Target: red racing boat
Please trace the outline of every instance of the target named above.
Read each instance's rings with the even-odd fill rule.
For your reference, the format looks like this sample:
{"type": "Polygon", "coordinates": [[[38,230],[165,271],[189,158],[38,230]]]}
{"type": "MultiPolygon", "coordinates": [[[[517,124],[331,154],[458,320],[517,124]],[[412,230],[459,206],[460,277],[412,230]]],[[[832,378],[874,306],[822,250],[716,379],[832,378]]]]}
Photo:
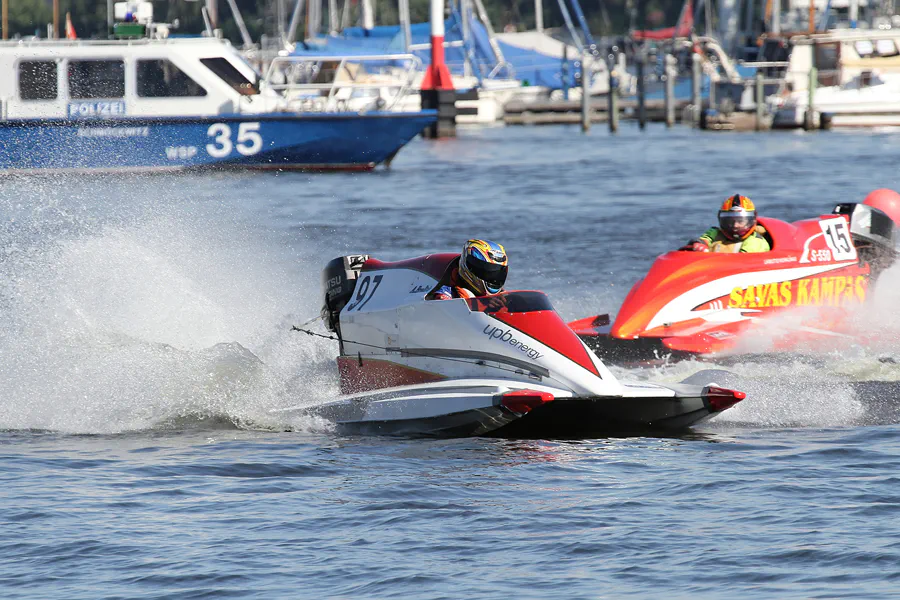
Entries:
{"type": "Polygon", "coordinates": [[[733,254],[673,251],[658,257],[645,277],[633,286],[613,321],[605,314],[568,323],[570,327],[606,362],[644,363],[698,356],[765,354],[776,352],[808,353],[835,350],[856,342],[848,317],[866,301],[871,283],[895,259],[898,236],[895,223],[900,221],[900,194],[889,190],[876,190],[862,203],[839,204],[831,214],[791,223],[769,218],[758,218],[772,247],[770,252],[733,254]]]}

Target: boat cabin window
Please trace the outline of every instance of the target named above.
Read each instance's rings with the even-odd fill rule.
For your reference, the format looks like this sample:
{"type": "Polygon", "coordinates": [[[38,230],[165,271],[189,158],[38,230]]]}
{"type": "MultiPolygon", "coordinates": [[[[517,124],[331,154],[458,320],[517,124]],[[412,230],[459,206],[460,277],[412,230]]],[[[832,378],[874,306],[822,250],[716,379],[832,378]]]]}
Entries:
{"type": "Polygon", "coordinates": [[[199,97],[206,96],[207,91],[170,61],[165,59],[158,59],[154,60],[137,60],[137,96],[142,97],[160,98],[167,97],[199,97]]]}
{"type": "Polygon", "coordinates": [[[898,54],[898,50],[894,40],[888,39],[881,39],[876,41],[875,48],[879,57],[886,57],[895,56],[898,54]]]}
{"type": "Polygon", "coordinates": [[[818,70],[818,81],[819,85],[826,86],[838,85],[839,80],[840,43],[834,42],[816,44],[814,48],[815,54],[815,65],[818,70]]]}
{"type": "Polygon", "coordinates": [[[886,57],[896,56],[898,53],[897,47],[894,40],[888,39],[881,39],[873,41],[869,40],[862,40],[854,42],[854,48],[861,58],[886,57]]]}
{"type": "Polygon", "coordinates": [[[205,58],[199,60],[203,64],[235,90],[243,95],[249,96],[258,94],[259,90],[256,83],[250,81],[226,59],[221,57],[205,58]]]}
{"type": "Polygon", "coordinates": [[[120,60],[70,60],[68,66],[68,74],[69,94],[72,99],[123,98],[125,89],[124,74],[124,62],[120,60]]]}
{"type": "Polygon", "coordinates": [[[855,50],[857,54],[859,54],[860,58],[865,58],[875,53],[875,46],[872,42],[872,40],[861,40],[852,45],[855,50]]]}
{"type": "Polygon", "coordinates": [[[57,65],[56,61],[45,60],[47,61],[23,61],[18,64],[18,72],[19,97],[23,100],[52,100],[58,98],[57,79],[57,65]]]}
{"type": "Polygon", "coordinates": [[[870,56],[874,54],[875,49],[873,44],[871,40],[862,40],[855,42],[854,47],[861,58],[865,58],[870,56]]]}

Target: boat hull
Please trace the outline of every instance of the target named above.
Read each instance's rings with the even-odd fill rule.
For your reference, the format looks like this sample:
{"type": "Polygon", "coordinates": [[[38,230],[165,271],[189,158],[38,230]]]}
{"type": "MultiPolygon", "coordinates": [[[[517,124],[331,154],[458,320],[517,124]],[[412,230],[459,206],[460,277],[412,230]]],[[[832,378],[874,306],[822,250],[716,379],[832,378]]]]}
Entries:
{"type": "Polygon", "coordinates": [[[684,431],[716,414],[700,392],[683,396],[668,397],[664,396],[642,398],[638,399],[617,397],[605,398],[571,398],[542,405],[523,417],[497,430],[492,434],[507,437],[581,437],[601,435],[624,435],[667,431],[671,432],[684,431]]]}
{"type": "Polygon", "coordinates": [[[290,169],[330,170],[335,169],[366,170],[391,159],[402,147],[437,118],[434,110],[412,113],[392,113],[342,114],[337,113],[236,115],[189,118],[164,117],[158,118],[64,119],[13,119],[0,121],[0,172],[63,171],[169,170],[211,168],[290,169]]]}
{"type": "Polygon", "coordinates": [[[489,436],[500,437],[550,437],[563,438],[685,430],[740,401],[744,394],[722,391],[723,400],[716,401],[714,388],[677,384],[662,388],[658,386],[634,384],[625,386],[626,396],[579,398],[566,391],[538,385],[525,387],[519,382],[491,380],[454,380],[425,385],[405,386],[349,396],[316,406],[287,408],[275,412],[296,417],[318,417],[333,423],[341,433],[371,435],[401,435],[447,437],[489,436]],[[517,393],[547,394],[551,399],[526,410],[506,401],[517,393]]]}

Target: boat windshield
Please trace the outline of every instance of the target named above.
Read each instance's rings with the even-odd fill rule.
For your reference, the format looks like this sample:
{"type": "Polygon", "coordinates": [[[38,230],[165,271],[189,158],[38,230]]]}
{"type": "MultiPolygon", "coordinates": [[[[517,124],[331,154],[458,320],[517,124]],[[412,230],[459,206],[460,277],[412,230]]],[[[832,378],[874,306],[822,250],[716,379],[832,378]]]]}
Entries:
{"type": "Polygon", "coordinates": [[[515,313],[523,313],[541,311],[550,311],[554,310],[546,294],[536,291],[514,291],[504,292],[489,296],[473,298],[467,300],[470,310],[488,313],[502,312],[515,313]]]}
{"type": "Polygon", "coordinates": [[[248,96],[259,94],[259,88],[257,82],[251,82],[235,67],[225,58],[220,57],[214,57],[210,58],[201,58],[200,62],[208,68],[236,91],[243,95],[248,96]]]}

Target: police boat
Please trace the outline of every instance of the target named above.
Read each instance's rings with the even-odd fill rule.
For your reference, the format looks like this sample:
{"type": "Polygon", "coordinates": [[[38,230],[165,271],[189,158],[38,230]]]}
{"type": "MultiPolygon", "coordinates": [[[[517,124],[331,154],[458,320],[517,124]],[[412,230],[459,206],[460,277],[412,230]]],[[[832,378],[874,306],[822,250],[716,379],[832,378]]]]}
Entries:
{"type": "MultiPolygon", "coordinates": [[[[378,96],[378,90],[355,81],[347,73],[364,59],[347,60],[341,57],[275,57],[264,78],[244,56],[226,40],[215,37],[171,37],[171,25],[154,22],[151,2],[118,2],[115,12],[129,15],[129,21],[115,24],[115,40],[37,39],[0,42],[0,173],[63,171],[147,171],[210,168],[348,170],[369,170],[382,163],[389,163],[398,151],[436,119],[436,111],[401,112],[378,96]],[[370,98],[369,103],[349,102],[359,94],[370,98]]],[[[393,59],[408,66],[400,91],[407,92],[419,59],[406,54],[393,59]]],[[[392,103],[404,94],[394,92],[392,103]]]]}

